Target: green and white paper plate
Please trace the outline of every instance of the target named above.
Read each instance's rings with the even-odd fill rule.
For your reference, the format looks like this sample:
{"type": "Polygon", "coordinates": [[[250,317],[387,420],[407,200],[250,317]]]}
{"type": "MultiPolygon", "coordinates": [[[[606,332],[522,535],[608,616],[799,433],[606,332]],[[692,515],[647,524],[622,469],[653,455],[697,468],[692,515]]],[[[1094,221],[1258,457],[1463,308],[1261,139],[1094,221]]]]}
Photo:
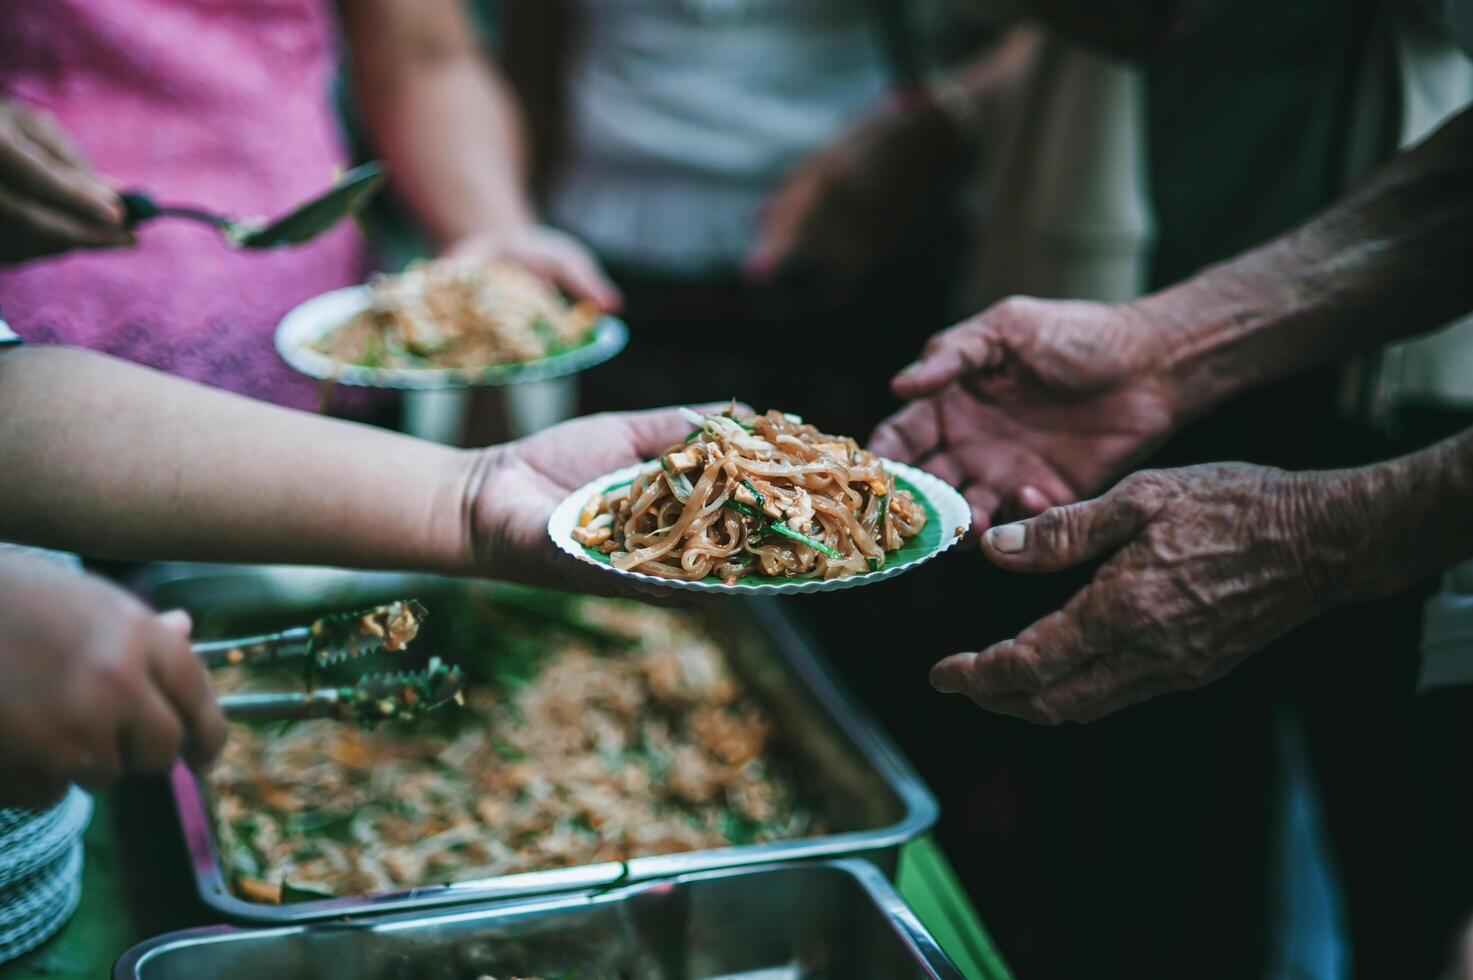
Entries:
{"type": "Polygon", "coordinates": [[[660,588],[740,595],[782,595],[832,591],[877,583],[910,571],[950,549],[965,536],[971,525],[970,509],[962,496],[950,485],[925,471],[884,459],[882,465],[895,476],[897,488],[909,490],[927,513],[927,523],[919,534],[900,549],[888,553],[883,567],[874,571],[828,580],[812,578],[748,576],[728,584],[713,576],[697,581],[674,580],[639,572],[615,569],[608,556],[575,542],[571,534],[585,505],[593,495],[614,489],[633,480],[649,463],[637,464],[609,473],[575,490],[557,506],[548,522],[548,532],[555,545],[574,559],[596,566],[609,573],[660,588]]]}
{"type": "Polygon", "coordinates": [[[369,307],[371,286],[361,285],[326,292],[302,303],[287,313],[276,329],[275,342],[279,354],[291,367],[308,376],[346,385],[421,390],[507,385],[544,380],[574,374],[614,358],[627,344],[629,330],[621,320],[606,315],[598,320],[584,345],[534,361],[497,364],[474,368],[377,368],[340,362],[314,349],[313,344],[369,307]]]}

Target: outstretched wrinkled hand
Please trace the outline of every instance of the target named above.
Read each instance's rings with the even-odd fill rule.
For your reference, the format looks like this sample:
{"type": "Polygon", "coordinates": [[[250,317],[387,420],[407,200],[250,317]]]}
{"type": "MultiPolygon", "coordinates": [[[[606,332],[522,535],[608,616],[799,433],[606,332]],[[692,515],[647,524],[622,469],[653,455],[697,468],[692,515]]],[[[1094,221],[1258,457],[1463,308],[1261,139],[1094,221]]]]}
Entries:
{"type": "Polygon", "coordinates": [[[1099,499],[1049,509],[1031,520],[992,528],[983,538],[984,553],[997,565],[1014,571],[1049,572],[1108,556],[1090,583],[1061,609],[984,651],[957,654],[934,666],[932,684],[943,693],[964,693],[985,709],[1041,723],[1087,722],[1160,694],[1203,686],[1325,607],[1334,590],[1319,581],[1310,557],[1335,550],[1307,502],[1326,498],[1333,475],[1296,474],[1245,464],[1215,464],[1133,474],[1099,499]]]}
{"type": "Polygon", "coordinates": [[[1133,307],[1087,302],[1011,298],[930,339],[920,359],[894,378],[895,392],[913,401],[879,426],[870,445],[876,453],[923,467],[958,487],[971,504],[975,528],[983,530],[1000,507],[1018,514],[1034,514],[1051,505],[1070,503],[1096,490],[1160,444],[1176,423],[1172,392],[1157,366],[1164,361],[1161,331],[1133,307]]]}
{"type": "Polygon", "coordinates": [[[674,408],[636,412],[599,414],[566,422],[538,433],[482,452],[473,498],[470,524],[477,567],[514,580],[544,586],[601,592],[620,591],[623,580],[565,556],[548,538],[547,523],[554,508],[578,487],[609,471],[652,458],[687,435],[692,427],[674,408]]]}

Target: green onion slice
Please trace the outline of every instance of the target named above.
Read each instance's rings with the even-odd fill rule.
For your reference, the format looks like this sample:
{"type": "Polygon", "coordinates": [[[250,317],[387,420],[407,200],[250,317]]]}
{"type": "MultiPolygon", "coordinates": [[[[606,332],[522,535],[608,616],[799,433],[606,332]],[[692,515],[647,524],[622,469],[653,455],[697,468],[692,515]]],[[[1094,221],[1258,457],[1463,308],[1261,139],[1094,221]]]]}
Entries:
{"type": "Polygon", "coordinates": [[[843,556],[823,542],[794,530],[782,522],[767,520],[764,515],[747,505],[735,500],[728,500],[725,505],[744,515],[763,522],[757,531],[769,531],[782,535],[807,546],[831,559],[839,559],[843,556]]]}

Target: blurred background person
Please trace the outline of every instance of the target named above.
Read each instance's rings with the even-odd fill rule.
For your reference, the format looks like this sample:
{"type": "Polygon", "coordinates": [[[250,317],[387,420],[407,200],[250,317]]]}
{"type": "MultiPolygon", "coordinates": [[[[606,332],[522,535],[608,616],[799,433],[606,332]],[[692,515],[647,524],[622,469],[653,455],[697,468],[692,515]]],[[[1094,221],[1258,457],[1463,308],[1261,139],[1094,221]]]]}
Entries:
{"type": "MultiPolygon", "coordinates": [[[[302,408],[317,403],[317,385],[286,368],[272,348],[272,331],[286,310],[317,293],[363,281],[372,264],[360,232],[345,224],[304,247],[264,254],[233,251],[211,229],[185,222],[159,222],[130,233],[114,192],[141,187],[170,202],[197,204],[244,217],[278,214],[323,189],[348,158],[331,95],[337,60],[334,5],[324,0],[246,0],[225,4],[191,0],[59,0],[42,4],[0,0],[0,28],[8,47],[0,71],[0,244],[0,309],[33,340],[90,347],[259,398],[302,408]]],[[[516,258],[539,270],[575,296],[611,306],[617,301],[582,248],[531,223],[516,187],[524,166],[517,124],[479,49],[460,0],[342,0],[337,4],[357,104],[370,122],[397,184],[440,249],[516,258]]]]}
{"type": "MultiPolygon", "coordinates": [[[[915,100],[925,67],[942,58],[937,28],[948,20],[945,0],[910,3],[869,0],[560,0],[544,3],[502,2],[488,12],[516,100],[504,112],[525,122],[524,144],[532,147],[533,171],[524,209],[587,245],[621,293],[633,340],[624,356],[582,377],[584,408],[606,408],[727,395],[808,414],[832,431],[867,431],[886,409],[882,365],[894,362],[894,344],[942,321],[954,251],[948,249],[945,209],[934,212],[905,261],[872,278],[835,277],[806,260],[811,253],[766,242],[789,180],[797,178],[802,163],[888,101],[913,107],[943,151],[930,156],[960,175],[964,156],[950,126],[915,100]]],[[[510,192],[521,189],[511,158],[493,160],[510,192]]],[[[900,150],[904,160],[920,160],[925,148],[909,142],[900,150]]]]}

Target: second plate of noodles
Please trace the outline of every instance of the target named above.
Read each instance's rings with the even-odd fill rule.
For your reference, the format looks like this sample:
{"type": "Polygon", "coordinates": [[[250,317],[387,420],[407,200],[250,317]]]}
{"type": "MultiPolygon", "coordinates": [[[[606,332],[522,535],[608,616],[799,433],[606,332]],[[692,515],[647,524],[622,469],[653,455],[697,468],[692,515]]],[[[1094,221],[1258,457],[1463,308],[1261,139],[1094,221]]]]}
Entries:
{"type": "Polygon", "coordinates": [[[311,299],[290,311],[277,327],[276,348],[288,364],[307,375],[341,384],[417,389],[502,385],[564,377],[608,360],[622,351],[628,337],[626,325],[585,305],[569,304],[556,289],[526,269],[511,263],[444,259],[415,263],[403,273],[377,277],[371,284],[331,291],[311,299]]]}
{"type": "Polygon", "coordinates": [[[928,473],[874,456],[848,437],[827,435],[798,417],[773,410],[761,415],[732,409],[718,414],[687,413],[693,432],[652,461],[611,473],[575,491],[556,509],[549,523],[549,535],[565,553],[611,572],[670,588],[733,593],[795,593],[846,588],[891,578],[951,548],[970,528],[969,507],[953,488],[928,473]]]}

